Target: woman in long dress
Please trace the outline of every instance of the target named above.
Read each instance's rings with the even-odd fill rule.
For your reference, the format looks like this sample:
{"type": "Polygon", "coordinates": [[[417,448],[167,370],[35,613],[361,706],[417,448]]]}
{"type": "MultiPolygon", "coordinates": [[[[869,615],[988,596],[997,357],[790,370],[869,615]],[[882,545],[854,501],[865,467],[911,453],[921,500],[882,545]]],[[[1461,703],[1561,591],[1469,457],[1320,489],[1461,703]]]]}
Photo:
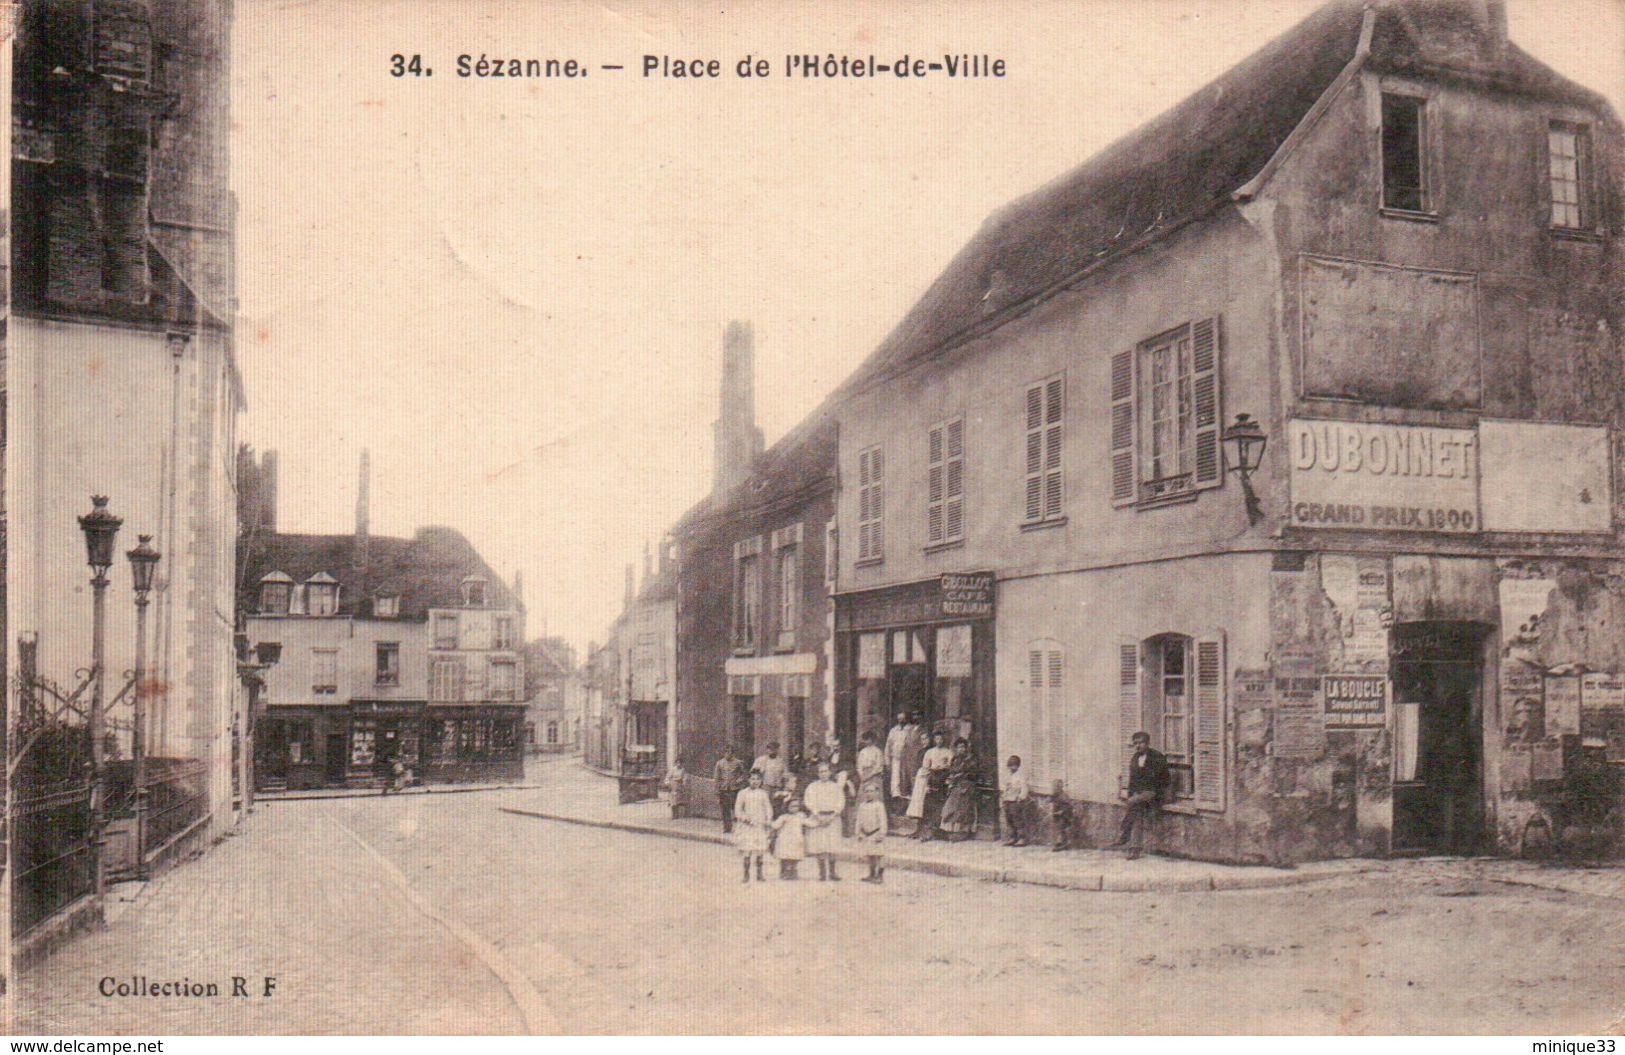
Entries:
{"type": "Polygon", "coordinates": [[[774,820],[772,801],[763,784],[763,775],[760,769],[752,769],[748,786],[739,792],[735,805],[735,843],[743,858],[743,882],[750,882],[752,862],[758,882],[765,881],[762,872],[762,859],[768,849],[771,826],[774,820]]]}
{"type": "Polygon", "coordinates": [[[806,832],[807,854],[818,857],[820,880],[839,881],[834,856],[839,848],[842,832],[842,816],[847,800],[843,785],[835,780],[829,762],[821,762],[818,766],[818,779],[808,785],[804,798],[806,808],[817,823],[806,832]]]}
{"type": "Polygon", "coordinates": [[[945,745],[946,737],[941,731],[932,735],[933,746],[924,752],[916,778],[907,815],[918,821],[913,837],[927,842],[936,836],[946,792],[947,771],[954,755],[945,745]]]}
{"type": "Polygon", "coordinates": [[[975,821],[974,799],[975,783],[975,761],[970,752],[968,739],[960,738],[955,742],[952,759],[946,775],[947,793],[942,812],[941,827],[951,841],[965,841],[974,834],[975,821]]]}

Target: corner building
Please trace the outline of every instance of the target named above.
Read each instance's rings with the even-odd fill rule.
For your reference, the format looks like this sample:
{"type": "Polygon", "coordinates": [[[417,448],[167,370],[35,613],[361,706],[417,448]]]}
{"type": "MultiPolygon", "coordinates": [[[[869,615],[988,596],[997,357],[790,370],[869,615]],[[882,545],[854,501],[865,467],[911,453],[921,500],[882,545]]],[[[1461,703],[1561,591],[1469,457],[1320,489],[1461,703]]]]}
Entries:
{"type": "Polygon", "coordinates": [[[1130,733],[1143,728],[1171,761],[1174,787],[1151,848],[1201,859],[1284,862],[1362,854],[1523,852],[1616,805],[1625,747],[1625,597],[1620,530],[1621,123],[1600,97],[1546,68],[1510,43],[1499,2],[1332,3],[1175,108],[991,219],[837,396],[840,434],[836,611],[839,724],[882,729],[902,701],[972,737],[991,780],[1003,756],[1022,755],[1036,791],[1063,782],[1096,846],[1115,836],[1130,733]],[[1244,482],[1222,437],[1238,413],[1258,421],[1268,439],[1261,466],[1244,482]],[[1243,483],[1256,492],[1261,516],[1249,516],[1243,483]]]}

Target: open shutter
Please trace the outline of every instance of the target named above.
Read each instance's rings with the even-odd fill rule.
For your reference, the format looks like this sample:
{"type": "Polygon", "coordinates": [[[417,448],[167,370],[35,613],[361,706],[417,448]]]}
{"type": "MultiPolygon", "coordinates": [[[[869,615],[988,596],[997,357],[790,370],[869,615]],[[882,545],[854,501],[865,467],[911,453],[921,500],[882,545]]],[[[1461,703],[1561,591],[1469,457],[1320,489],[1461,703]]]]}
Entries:
{"type": "Polygon", "coordinates": [[[945,495],[944,428],[931,428],[929,436],[928,487],[928,543],[940,543],[944,538],[944,499],[945,495]]]}
{"type": "Polygon", "coordinates": [[[944,494],[944,538],[952,540],[963,536],[964,477],[964,420],[960,419],[947,424],[945,440],[946,445],[944,471],[945,475],[944,494]]]}
{"type": "Polygon", "coordinates": [[[1045,383],[1043,519],[1059,518],[1062,510],[1062,458],[1064,391],[1064,379],[1058,378],[1045,383]]]}
{"type": "Polygon", "coordinates": [[[871,466],[872,490],[870,510],[873,521],[871,528],[871,556],[879,560],[884,554],[885,493],[884,488],[884,450],[878,447],[871,451],[871,466]]]}
{"type": "Polygon", "coordinates": [[[1048,716],[1048,777],[1050,781],[1059,780],[1065,781],[1068,777],[1067,761],[1070,751],[1070,739],[1067,733],[1067,715],[1062,700],[1063,654],[1057,647],[1045,652],[1044,672],[1046,684],[1045,703],[1048,716]]]}
{"type": "Polygon", "coordinates": [[[1026,393],[1026,418],[1025,499],[1024,520],[1035,523],[1042,518],[1043,456],[1043,385],[1030,386],[1026,393]]]}
{"type": "Polygon", "coordinates": [[[1048,782],[1047,760],[1048,756],[1048,723],[1046,701],[1046,684],[1044,664],[1044,653],[1042,649],[1030,649],[1028,678],[1029,698],[1029,725],[1031,740],[1030,777],[1032,784],[1041,789],[1047,788],[1048,782]]]}
{"type": "Polygon", "coordinates": [[[1126,788],[1128,765],[1133,752],[1129,742],[1134,733],[1142,728],[1141,647],[1139,641],[1123,640],[1119,642],[1119,741],[1118,746],[1120,787],[1126,788]]]}
{"type": "Polygon", "coordinates": [[[1222,483],[1224,473],[1220,455],[1220,433],[1222,422],[1222,405],[1220,385],[1220,321],[1217,316],[1194,323],[1192,347],[1193,362],[1195,479],[1193,484],[1197,489],[1217,487],[1222,483]]]}
{"type": "Polygon", "coordinates": [[[1111,403],[1110,446],[1111,452],[1112,502],[1115,507],[1134,504],[1136,485],[1134,402],[1134,351],[1130,350],[1112,356],[1110,393],[1111,403]]]}
{"type": "Polygon", "coordinates": [[[1592,139],[1590,128],[1582,127],[1577,130],[1576,143],[1577,191],[1580,213],[1580,224],[1582,228],[1594,230],[1599,227],[1598,218],[1599,183],[1595,178],[1593,166],[1592,139]]]}
{"type": "Polygon", "coordinates": [[[870,451],[864,451],[859,453],[859,502],[858,525],[858,546],[857,559],[862,560],[868,558],[872,553],[870,497],[871,493],[870,486],[871,480],[870,451]]]}
{"type": "Polygon", "coordinates": [[[1225,655],[1223,636],[1216,633],[1196,641],[1194,781],[1195,804],[1202,809],[1223,811],[1226,803],[1225,655]]]}

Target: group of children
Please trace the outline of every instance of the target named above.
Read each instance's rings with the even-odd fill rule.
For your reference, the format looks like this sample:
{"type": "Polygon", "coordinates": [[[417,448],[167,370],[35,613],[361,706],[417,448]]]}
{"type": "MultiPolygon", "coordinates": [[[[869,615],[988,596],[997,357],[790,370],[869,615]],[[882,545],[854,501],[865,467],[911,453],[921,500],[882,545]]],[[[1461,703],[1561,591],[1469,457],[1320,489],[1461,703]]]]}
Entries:
{"type": "MultiPolygon", "coordinates": [[[[797,880],[799,863],[811,856],[818,861],[819,881],[840,881],[835,859],[842,837],[842,814],[822,809],[814,814],[800,796],[790,796],[782,813],[775,818],[772,800],[760,770],[751,770],[748,786],[738,793],[733,812],[735,842],[742,855],[742,882],[763,881],[763,859],[770,851],[779,860],[781,880],[797,880]]],[[[866,784],[854,818],[856,838],[865,849],[869,871],[863,882],[882,883],[884,874],[881,850],[890,826],[879,786],[866,784]]],[[[808,795],[812,795],[816,784],[808,786],[808,795]]]]}
{"type": "MultiPolygon", "coordinates": [[[[1029,783],[1023,769],[1021,756],[1010,755],[1001,785],[1001,798],[1006,832],[1004,846],[1028,846],[1036,829],[1035,805],[1031,798],[1029,783]]],[[[1053,782],[1049,805],[1053,841],[1052,850],[1058,852],[1079,847],[1081,842],[1072,805],[1066,794],[1063,781],[1058,779],[1053,782]]]]}

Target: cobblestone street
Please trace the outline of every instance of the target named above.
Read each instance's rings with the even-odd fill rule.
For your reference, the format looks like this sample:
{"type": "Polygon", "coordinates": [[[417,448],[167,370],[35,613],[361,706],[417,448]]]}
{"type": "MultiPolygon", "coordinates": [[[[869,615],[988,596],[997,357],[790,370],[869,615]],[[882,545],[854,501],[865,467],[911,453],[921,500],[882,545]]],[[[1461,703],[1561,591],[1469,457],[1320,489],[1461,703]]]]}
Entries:
{"type": "MultiPolygon", "coordinates": [[[[1618,1027],[1625,980],[1625,929],[1617,897],[1510,885],[1461,862],[1413,862],[1288,888],[1180,893],[1087,893],[891,870],[884,885],[806,882],[740,885],[735,854],[720,846],[535,819],[500,810],[548,806],[547,789],[263,803],[239,835],[152,883],[101,932],[85,936],[21,978],[18,1029],[43,1034],[675,1032],[1120,1032],[1581,1033],[1618,1027]],[[218,998],[102,997],[97,990],[103,978],[220,983],[218,998]],[[248,977],[252,997],[229,997],[231,976],[248,977]],[[277,977],[274,996],[258,996],[265,975],[277,977]]],[[[1598,890],[1619,888],[1612,873],[1594,873],[1598,890]]]]}

